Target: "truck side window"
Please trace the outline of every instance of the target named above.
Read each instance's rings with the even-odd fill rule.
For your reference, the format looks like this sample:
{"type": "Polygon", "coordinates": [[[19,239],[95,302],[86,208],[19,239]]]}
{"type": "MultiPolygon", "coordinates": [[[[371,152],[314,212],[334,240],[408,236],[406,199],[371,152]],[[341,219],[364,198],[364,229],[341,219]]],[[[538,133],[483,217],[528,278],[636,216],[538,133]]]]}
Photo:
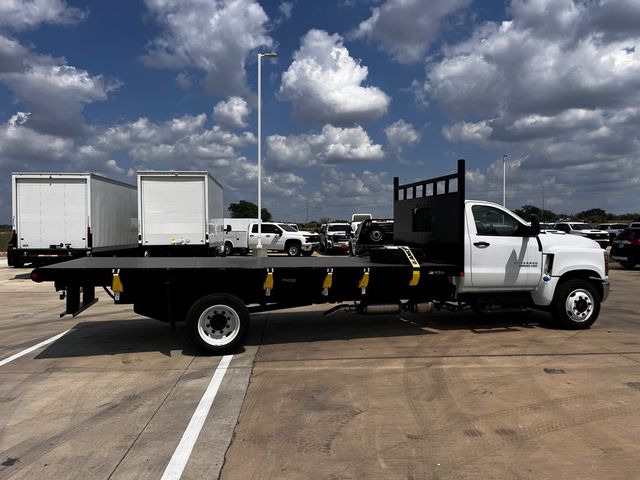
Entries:
{"type": "Polygon", "coordinates": [[[251,233],[258,233],[258,224],[254,224],[252,227],[251,233]]]}
{"type": "Polygon", "coordinates": [[[478,235],[495,236],[523,236],[523,225],[514,218],[503,211],[494,207],[482,205],[473,205],[472,211],[478,235]]]}

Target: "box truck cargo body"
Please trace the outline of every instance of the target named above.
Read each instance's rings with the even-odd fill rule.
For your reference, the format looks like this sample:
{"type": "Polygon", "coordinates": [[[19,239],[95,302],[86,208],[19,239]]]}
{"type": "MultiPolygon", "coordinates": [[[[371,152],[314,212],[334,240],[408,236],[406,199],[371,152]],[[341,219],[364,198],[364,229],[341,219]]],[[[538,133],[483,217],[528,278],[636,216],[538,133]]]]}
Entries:
{"type": "Polygon", "coordinates": [[[14,234],[9,246],[8,259],[10,265],[19,266],[25,263],[45,263],[117,249],[130,249],[136,247],[137,224],[136,187],[90,173],[13,173],[12,178],[12,213],[14,234]]]}
{"type": "Polygon", "coordinates": [[[194,254],[215,255],[221,253],[224,243],[223,208],[223,186],[207,172],[193,172],[181,171],[175,172],[141,171],[138,175],[138,194],[139,242],[145,255],[190,255],[194,254]]]}

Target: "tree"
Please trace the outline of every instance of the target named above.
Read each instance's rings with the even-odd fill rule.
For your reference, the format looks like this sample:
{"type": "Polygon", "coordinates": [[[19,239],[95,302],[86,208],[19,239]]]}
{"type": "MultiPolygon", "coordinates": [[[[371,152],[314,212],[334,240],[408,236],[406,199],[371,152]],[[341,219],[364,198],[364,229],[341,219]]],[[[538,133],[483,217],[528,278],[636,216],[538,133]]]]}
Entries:
{"type": "MultiPolygon", "coordinates": [[[[257,218],[257,214],[258,210],[257,205],[251,202],[245,200],[241,200],[237,203],[231,203],[228,208],[228,212],[230,213],[232,218],[257,218]]],[[[262,221],[271,221],[272,217],[271,213],[265,208],[262,208],[262,221]]]]}
{"type": "Polygon", "coordinates": [[[557,219],[557,216],[554,212],[547,210],[542,211],[541,209],[535,206],[531,205],[525,205],[518,209],[514,210],[514,214],[515,213],[522,218],[527,221],[531,221],[531,215],[537,215],[540,221],[553,221],[557,219]]]}
{"type": "Polygon", "coordinates": [[[587,222],[591,222],[607,220],[611,219],[612,216],[602,209],[598,208],[593,208],[588,210],[583,211],[576,214],[576,217],[587,222]]]}

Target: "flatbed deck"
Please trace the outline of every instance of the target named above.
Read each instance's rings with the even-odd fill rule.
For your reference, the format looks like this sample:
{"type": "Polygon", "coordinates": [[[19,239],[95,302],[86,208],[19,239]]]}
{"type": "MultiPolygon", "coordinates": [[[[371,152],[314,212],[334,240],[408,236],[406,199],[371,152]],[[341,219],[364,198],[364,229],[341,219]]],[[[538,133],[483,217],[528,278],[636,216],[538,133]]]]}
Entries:
{"type": "MultiPolygon", "coordinates": [[[[50,281],[59,279],[67,274],[74,274],[105,271],[110,276],[113,269],[128,270],[198,270],[233,270],[240,269],[245,270],[282,269],[356,269],[368,268],[383,269],[412,269],[411,265],[404,263],[390,263],[372,262],[366,257],[182,257],[86,257],[43,267],[34,270],[38,277],[38,281],[50,281]]],[[[437,272],[452,275],[459,273],[460,267],[454,264],[427,262],[421,262],[420,266],[422,273],[437,272]]]]}

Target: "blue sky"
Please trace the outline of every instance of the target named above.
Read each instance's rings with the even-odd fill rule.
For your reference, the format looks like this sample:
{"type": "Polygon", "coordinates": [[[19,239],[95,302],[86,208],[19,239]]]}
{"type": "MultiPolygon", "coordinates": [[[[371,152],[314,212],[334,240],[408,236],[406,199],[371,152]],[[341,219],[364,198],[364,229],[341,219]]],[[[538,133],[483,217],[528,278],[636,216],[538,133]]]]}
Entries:
{"type": "Polygon", "coordinates": [[[209,170],[225,186],[225,204],[242,199],[256,201],[256,53],[276,50],[279,59],[263,62],[263,204],[280,220],[304,221],[309,204],[309,218],[347,218],[355,211],[390,217],[392,177],[407,182],[454,171],[457,158],[467,158],[467,197],[497,201],[502,198],[502,154],[508,154],[507,205],[515,209],[527,203],[541,206],[543,185],[546,208],[567,213],[598,207],[617,213],[639,211],[640,159],[640,0],[515,0],[511,1],[427,0],[143,0],[137,1],[7,0],[0,2],[0,224],[11,221],[10,171],[91,171],[134,183],[137,169],[209,170]]]}

